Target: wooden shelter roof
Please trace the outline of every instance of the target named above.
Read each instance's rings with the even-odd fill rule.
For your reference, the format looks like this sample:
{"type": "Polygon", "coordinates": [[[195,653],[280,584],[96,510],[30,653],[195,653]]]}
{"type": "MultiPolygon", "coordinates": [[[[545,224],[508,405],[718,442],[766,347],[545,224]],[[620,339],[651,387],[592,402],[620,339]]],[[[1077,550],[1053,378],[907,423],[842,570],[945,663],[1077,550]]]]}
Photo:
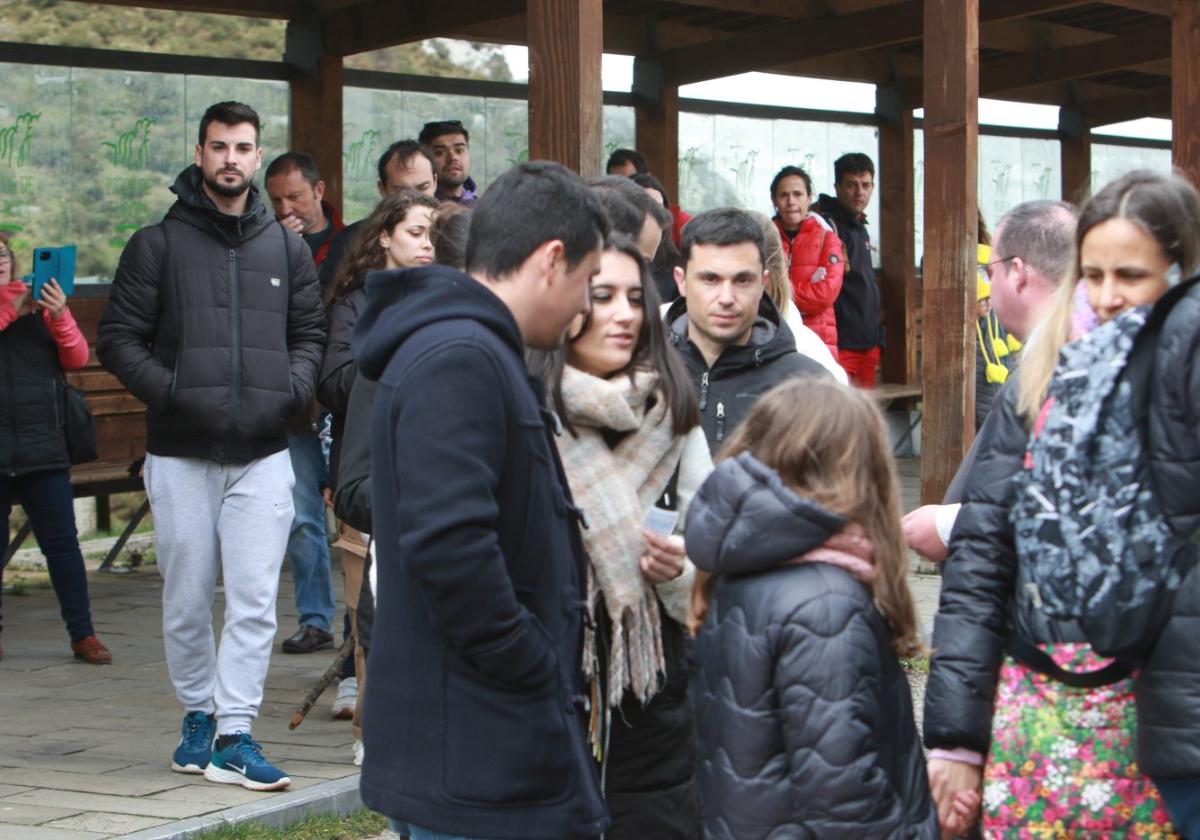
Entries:
{"type": "MultiPolygon", "coordinates": [[[[604,51],[639,56],[643,70],[669,84],[682,84],[755,70],[868,82],[901,90],[907,101],[919,106],[922,92],[922,0],[604,0],[604,51]]],[[[1080,112],[1088,126],[1170,113],[1171,0],[980,0],[980,92],[982,96],[1055,104],[1080,112]]],[[[456,36],[485,41],[524,44],[526,37],[525,0],[464,0],[451,4],[388,0],[100,0],[105,3],[286,19],[317,28],[326,55],[346,55],[436,36],[456,36]]]]}

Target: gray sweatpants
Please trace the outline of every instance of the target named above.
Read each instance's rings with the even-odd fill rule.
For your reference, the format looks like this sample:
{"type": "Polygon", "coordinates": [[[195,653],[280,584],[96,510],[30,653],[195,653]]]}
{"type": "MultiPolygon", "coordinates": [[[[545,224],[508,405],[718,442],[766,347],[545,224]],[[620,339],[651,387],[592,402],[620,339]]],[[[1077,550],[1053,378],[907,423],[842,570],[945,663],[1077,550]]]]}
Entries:
{"type": "Polygon", "coordinates": [[[218,733],[250,732],[262,698],[276,627],[276,599],[281,568],[294,512],[292,497],[294,478],[288,450],[244,464],[223,465],[205,460],[147,455],[143,474],[154,520],[158,567],[164,580],[163,599],[164,645],[169,673],[178,698],[187,712],[198,711],[216,715],[218,733]],[[214,640],[212,607],[218,568],[224,576],[225,612],[219,650],[214,640]]]}

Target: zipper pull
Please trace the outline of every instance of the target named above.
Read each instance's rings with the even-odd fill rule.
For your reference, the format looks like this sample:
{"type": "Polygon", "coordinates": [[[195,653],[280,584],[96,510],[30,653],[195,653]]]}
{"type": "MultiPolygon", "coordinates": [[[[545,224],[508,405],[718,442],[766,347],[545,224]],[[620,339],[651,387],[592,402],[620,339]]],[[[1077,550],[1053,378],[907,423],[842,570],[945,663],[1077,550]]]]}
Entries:
{"type": "Polygon", "coordinates": [[[716,431],[716,441],[722,441],[724,436],[725,416],[724,402],[718,401],[716,408],[716,418],[717,422],[716,431]]]}
{"type": "Polygon", "coordinates": [[[709,381],[709,376],[708,371],[702,374],[700,385],[699,403],[698,407],[700,411],[706,410],[709,381]]]}

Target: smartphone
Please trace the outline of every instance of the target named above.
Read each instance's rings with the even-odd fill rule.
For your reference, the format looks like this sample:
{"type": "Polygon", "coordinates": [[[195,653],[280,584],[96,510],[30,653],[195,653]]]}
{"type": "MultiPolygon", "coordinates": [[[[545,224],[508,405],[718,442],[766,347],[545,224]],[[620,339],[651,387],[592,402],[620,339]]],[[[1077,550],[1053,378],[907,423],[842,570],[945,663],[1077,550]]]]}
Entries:
{"type": "Polygon", "coordinates": [[[34,300],[41,300],[41,290],[51,279],[55,280],[65,295],[69,296],[73,293],[76,259],[76,246],[72,244],[59,247],[42,247],[34,249],[32,295],[34,300]]]}

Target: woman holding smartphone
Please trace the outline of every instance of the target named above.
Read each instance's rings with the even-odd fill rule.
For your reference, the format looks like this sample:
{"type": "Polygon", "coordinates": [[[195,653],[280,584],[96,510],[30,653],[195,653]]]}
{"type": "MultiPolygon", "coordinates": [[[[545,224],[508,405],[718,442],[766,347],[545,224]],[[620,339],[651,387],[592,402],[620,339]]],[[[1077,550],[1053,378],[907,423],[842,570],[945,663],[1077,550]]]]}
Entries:
{"type": "Polygon", "coordinates": [[[570,488],[588,523],[582,534],[589,561],[584,671],[592,679],[592,748],[601,764],[605,798],[614,825],[605,835],[610,840],[654,837],[658,840],[691,840],[700,836],[692,720],[687,706],[686,623],[693,572],[679,532],[687,503],[713,467],[690,380],[682,361],[668,344],[658,312],[659,297],[644,260],[631,239],[615,234],[601,256],[600,271],[591,284],[592,312],[575,320],[560,351],[532,355],[530,369],[544,378],[551,408],[560,416],[567,431],[557,440],[570,488]]]}
{"type": "Polygon", "coordinates": [[[91,620],[86,571],[77,535],[69,473],[70,466],[64,428],[64,371],[83,367],[88,361],[88,346],[67,305],[67,297],[53,279],[41,288],[41,300],[33,300],[29,288],[17,278],[17,265],[7,236],[0,231],[0,390],[6,397],[0,400],[0,518],[4,523],[0,555],[8,550],[8,521],[14,501],[20,504],[29,518],[39,547],[44,555],[75,657],[93,665],[111,663],[111,654],[96,637],[91,620]]]}

